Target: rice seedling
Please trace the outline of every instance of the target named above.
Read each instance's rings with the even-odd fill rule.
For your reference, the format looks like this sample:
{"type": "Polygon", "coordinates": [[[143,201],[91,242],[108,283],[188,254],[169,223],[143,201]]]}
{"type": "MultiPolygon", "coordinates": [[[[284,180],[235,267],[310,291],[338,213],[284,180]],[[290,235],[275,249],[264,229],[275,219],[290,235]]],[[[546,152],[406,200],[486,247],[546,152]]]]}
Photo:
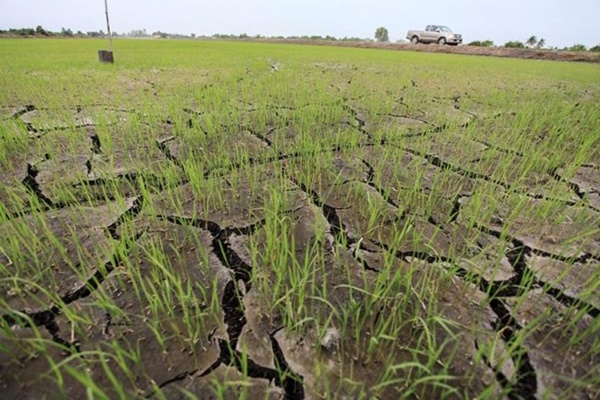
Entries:
{"type": "Polygon", "coordinates": [[[89,398],[482,398],[594,398],[600,396],[600,322],[600,151],[600,72],[596,65],[343,48],[236,42],[115,40],[116,64],[96,63],[97,40],[22,40],[2,40],[0,76],[0,384],[8,397],[89,398]]]}

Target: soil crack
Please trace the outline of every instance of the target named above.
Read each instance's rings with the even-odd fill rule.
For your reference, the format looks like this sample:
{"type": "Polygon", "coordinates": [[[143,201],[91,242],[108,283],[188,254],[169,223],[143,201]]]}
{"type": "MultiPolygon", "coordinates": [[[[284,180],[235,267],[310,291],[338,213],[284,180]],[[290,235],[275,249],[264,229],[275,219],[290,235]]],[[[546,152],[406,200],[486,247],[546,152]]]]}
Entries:
{"type": "Polygon", "coordinates": [[[441,169],[445,170],[449,170],[467,178],[483,180],[497,185],[502,187],[507,190],[509,188],[507,184],[503,182],[497,180],[487,175],[467,170],[461,167],[456,166],[443,160],[439,157],[437,155],[424,153],[410,148],[403,148],[408,152],[412,154],[425,159],[433,165],[441,169]]]}
{"type": "Polygon", "coordinates": [[[366,136],[368,140],[374,143],[375,142],[372,136],[366,129],[366,121],[360,118],[357,111],[349,105],[346,104],[342,106],[350,115],[354,121],[354,125],[359,131],[361,133],[366,136]]]}
{"type": "Polygon", "coordinates": [[[331,234],[334,238],[336,242],[344,245],[346,249],[352,251],[353,256],[361,265],[364,269],[375,272],[379,272],[379,270],[369,265],[367,261],[358,253],[358,249],[362,247],[357,240],[348,235],[345,227],[338,216],[335,208],[325,203],[314,190],[308,188],[303,182],[299,182],[294,178],[288,175],[288,178],[305,193],[318,208],[320,208],[331,229],[331,234]]]}
{"type": "Polygon", "coordinates": [[[391,199],[389,194],[385,192],[385,190],[375,183],[375,171],[373,166],[367,161],[363,158],[362,162],[367,168],[367,175],[365,180],[367,184],[378,192],[387,203],[397,209],[399,209],[398,204],[391,199]]]}
{"type": "MultiPolygon", "coordinates": [[[[66,305],[78,300],[86,297],[93,293],[103,282],[106,278],[121,262],[122,256],[115,252],[107,263],[101,268],[96,271],[86,282],[76,289],[66,294],[60,298],[60,302],[66,305]]],[[[47,326],[54,322],[55,318],[61,314],[61,309],[56,305],[52,305],[48,309],[34,312],[27,311],[23,311],[16,313],[3,315],[2,319],[11,327],[21,323],[27,326],[47,326]]],[[[139,239],[143,233],[136,234],[135,240],[139,239]]],[[[130,245],[126,244],[126,249],[129,249],[130,245]]]]}
{"type": "MultiPolygon", "coordinates": [[[[221,302],[224,323],[226,324],[228,340],[217,339],[220,351],[219,359],[199,376],[205,376],[218,368],[221,364],[234,367],[242,373],[246,372],[249,377],[267,379],[283,389],[287,399],[299,400],[304,398],[303,378],[291,370],[278,345],[273,344],[274,338],[271,337],[276,369],[268,368],[258,364],[248,357],[237,350],[237,345],[242,331],[247,322],[243,301],[244,295],[252,288],[252,266],[243,261],[231,246],[229,238],[233,235],[250,235],[266,223],[266,218],[245,227],[232,227],[222,228],[215,222],[201,219],[170,216],[158,216],[158,219],[167,220],[173,223],[194,226],[211,232],[213,252],[222,264],[233,273],[232,279],[228,281],[225,287],[221,302]]],[[[191,373],[183,373],[168,382],[185,379],[191,373]]]]}
{"type": "MultiPolygon", "coordinates": [[[[537,390],[537,382],[536,373],[529,359],[527,351],[519,344],[515,342],[516,334],[521,328],[514,318],[512,317],[504,304],[498,297],[519,295],[520,293],[528,291],[531,287],[523,288],[521,284],[525,270],[523,252],[521,251],[508,257],[517,273],[516,277],[503,282],[489,282],[484,278],[471,273],[460,267],[453,259],[420,251],[396,251],[395,256],[408,262],[412,257],[431,264],[436,263],[446,263],[452,267],[447,269],[456,276],[478,286],[480,291],[487,294],[491,309],[499,319],[492,326],[499,333],[506,344],[515,348],[512,358],[517,370],[516,381],[512,383],[500,372],[493,368],[497,380],[505,389],[509,389],[508,398],[513,399],[527,399],[534,398],[537,390]]],[[[379,246],[389,251],[389,247],[382,243],[375,243],[379,246]]]]}
{"type": "Polygon", "coordinates": [[[35,105],[31,104],[22,107],[16,110],[10,117],[11,118],[18,119],[23,115],[29,112],[36,110],[36,109],[35,105]]]}
{"type": "Polygon", "coordinates": [[[143,196],[137,196],[132,202],[129,208],[122,214],[118,217],[116,221],[109,225],[106,229],[112,239],[117,240],[121,239],[120,235],[117,231],[121,224],[127,221],[135,218],[142,210],[144,204],[144,200],[143,196]]]}
{"type": "Polygon", "coordinates": [[[168,145],[169,142],[174,140],[175,138],[174,136],[170,136],[163,139],[157,139],[156,142],[159,149],[168,160],[172,162],[176,165],[185,173],[185,167],[181,161],[176,157],[172,153],[168,145]]]}
{"type": "Polygon", "coordinates": [[[271,148],[273,148],[273,143],[267,136],[276,130],[276,128],[271,128],[267,130],[266,134],[261,134],[252,129],[251,129],[247,127],[246,129],[249,133],[257,138],[271,148]]]}
{"type": "MultiPolygon", "coordinates": [[[[111,255],[110,259],[79,287],[67,293],[60,298],[60,304],[68,305],[80,299],[86,298],[94,292],[104,281],[109,274],[121,263],[124,256],[130,248],[145,232],[135,234],[131,241],[123,239],[124,247],[121,251],[117,250],[111,255]]],[[[4,314],[1,318],[11,327],[21,323],[27,326],[43,326],[47,327],[54,323],[56,317],[62,313],[59,305],[53,304],[44,310],[31,312],[26,310],[15,313],[4,314]]],[[[116,222],[106,228],[108,232],[115,231],[120,224],[127,220],[135,217],[141,210],[142,200],[138,204],[135,200],[134,204],[119,217],[116,222]]],[[[122,240],[119,238],[115,240],[122,240]]]]}
{"type": "Polygon", "coordinates": [[[559,174],[558,169],[559,168],[553,168],[550,172],[549,170],[549,175],[558,182],[566,184],[580,199],[583,199],[586,193],[577,183],[570,181],[567,180],[559,174]]]}
{"type": "Polygon", "coordinates": [[[102,153],[102,147],[100,137],[95,133],[90,136],[91,142],[92,140],[92,145],[91,147],[93,154],[97,155],[101,155],[102,153]]]}
{"type": "Polygon", "coordinates": [[[45,195],[36,179],[39,173],[38,167],[31,163],[27,163],[27,176],[22,180],[22,184],[24,185],[28,192],[35,196],[40,202],[50,207],[57,207],[50,198],[45,195]]]}
{"type": "Polygon", "coordinates": [[[576,258],[570,258],[559,255],[549,253],[529,246],[525,244],[520,240],[507,234],[482,226],[476,226],[480,231],[500,239],[506,239],[511,243],[512,248],[506,252],[506,256],[516,274],[507,281],[488,283],[489,289],[486,293],[493,293],[493,297],[504,297],[519,296],[535,287],[543,288],[544,292],[551,296],[566,307],[575,307],[587,313],[594,318],[600,315],[600,309],[580,299],[575,298],[566,294],[561,290],[554,287],[550,284],[538,278],[532,270],[527,266],[527,260],[533,254],[539,255],[561,261],[571,263],[584,263],[591,259],[597,261],[597,258],[588,253],[576,258]],[[528,282],[528,286],[523,286],[523,282],[528,282]]]}
{"type": "Polygon", "coordinates": [[[490,298],[490,307],[499,319],[494,323],[494,327],[501,336],[507,345],[514,348],[512,357],[516,370],[516,379],[514,383],[504,382],[500,381],[504,388],[510,389],[508,396],[510,400],[534,399],[537,391],[537,379],[536,372],[529,358],[528,353],[524,347],[516,342],[516,333],[522,328],[514,318],[501,300],[494,298],[490,298]]]}

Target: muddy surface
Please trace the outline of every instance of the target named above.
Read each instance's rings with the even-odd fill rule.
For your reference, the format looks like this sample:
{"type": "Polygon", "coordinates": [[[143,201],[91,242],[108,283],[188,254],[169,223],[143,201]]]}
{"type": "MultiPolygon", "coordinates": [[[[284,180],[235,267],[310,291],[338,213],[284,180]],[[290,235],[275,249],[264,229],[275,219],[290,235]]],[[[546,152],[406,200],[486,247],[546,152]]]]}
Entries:
{"type": "Polygon", "coordinates": [[[285,40],[284,43],[315,44],[330,46],[336,46],[401,50],[454,54],[473,55],[515,58],[560,61],[589,62],[596,63],[600,63],[600,55],[596,52],[584,51],[580,52],[537,49],[521,49],[498,47],[456,46],[441,46],[434,44],[421,44],[415,45],[408,43],[389,43],[367,42],[341,42],[321,41],[305,41],[285,40]]]}
{"type": "Polygon", "coordinates": [[[119,132],[130,114],[122,109],[97,129],[93,109],[55,113],[29,105],[3,111],[3,118],[20,123],[29,150],[14,156],[14,169],[0,172],[0,198],[8,218],[0,223],[0,250],[3,329],[11,332],[0,339],[0,386],[6,398],[85,397],[85,376],[113,397],[186,398],[267,398],[271,399],[354,398],[360,393],[387,399],[408,396],[434,399],[442,390],[425,380],[407,389],[406,371],[381,367],[419,361],[429,376],[449,376],[454,397],[555,398],[591,399],[600,394],[594,374],[598,374],[597,320],[600,316],[600,295],[597,289],[600,267],[600,170],[593,159],[565,179],[565,168],[533,171],[523,181],[519,166],[526,162],[523,152],[461,134],[471,124],[493,117],[459,110],[451,98],[431,112],[417,111],[381,114],[360,106],[360,99],[348,100],[327,121],[317,125],[323,140],[315,147],[313,134],[301,128],[297,116],[306,106],[241,107],[243,125],[211,122],[201,110],[185,110],[186,120],[178,123],[165,118],[142,125],[144,141],[130,140],[119,132]],[[407,309],[415,311],[393,338],[380,338],[372,328],[407,309]],[[312,296],[282,290],[293,285],[298,265],[311,265],[312,296]],[[431,306],[447,322],[425,324],[413,315],[425,315],[431,306]],[[387,287],[385,273],[405,276],[403,286],[387,287]],[[499,154],[512,157],[511,170],[498,174],[499,154]],[[472,198],[484,186],[495,202],[492,206],[472,198]],[[437,342],[435,362],[416,351],[437,342]],[[328,326],[293,325],[312,318],[330,319],[328,326]],[[278,254],[279,242],[293,243],[291,254],[278,254]],[[353,332],[339,332],[349,317],[355,320],[353,332]],[[367,295],[383,288],[387,296],[379,300],[367,295]],[[67,371],[85,371],[85,375],[54,371],[59,362],[67,371]],[[51,344],[43,350],[31,338],[51,344]],[[227,384],[216,394],[215,381],[227,384]],[[56,379],[66,381],[58,393],[56,379]],[[68,130],[61,122],[72,117],[68,130]]]}

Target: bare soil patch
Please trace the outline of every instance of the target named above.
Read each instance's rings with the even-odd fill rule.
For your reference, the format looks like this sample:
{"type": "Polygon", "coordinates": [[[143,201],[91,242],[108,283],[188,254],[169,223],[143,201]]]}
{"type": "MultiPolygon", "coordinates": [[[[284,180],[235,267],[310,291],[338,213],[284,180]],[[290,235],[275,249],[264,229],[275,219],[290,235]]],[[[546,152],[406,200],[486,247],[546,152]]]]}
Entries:
{"type": "Polygon", "coordinates": [[[408,43],[354,42],[311,41],[285,40],[281,42],[290,43],[320,45],[365,48],[369,48],[395,50],[404,50],[422,52],[468,55],[491,56],[496,57],[529,59],[559,61],[582,62],[587,62],[596,63],[600,62],[600,53],[584,51],[580,52],[536,49],[519,49],[499,47],[482,47],[462,45],[456,46],[447,45],[443,46],[432,44],[419,44],[415,45],[408,43]]]}

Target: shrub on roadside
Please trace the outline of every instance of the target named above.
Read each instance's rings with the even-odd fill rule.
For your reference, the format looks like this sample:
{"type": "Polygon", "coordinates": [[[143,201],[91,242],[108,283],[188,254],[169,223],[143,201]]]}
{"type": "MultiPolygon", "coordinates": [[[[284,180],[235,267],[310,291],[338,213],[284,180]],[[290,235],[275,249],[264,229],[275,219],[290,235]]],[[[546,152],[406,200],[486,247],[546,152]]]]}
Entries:
{"type": "Polygon", "coordinates": [[[481,41],[478,40],[468,43],[468,46],[485,47],[492,47],[494,46],[494,42],[491,40],[487,40],[481,41]]]}
{"type": "Polygon", "coordinates": [[[586,51],[587,49],[587,47],[585,45],[581,44],[575,44],[567,49],[570,51],[586,51]]]}
{"type": "Polygon", "coordinates": [[[525,48],[525,46],[523,42],[517,41],[509,41],[504,44],[504,47],[509,48],[525,48]]]}

